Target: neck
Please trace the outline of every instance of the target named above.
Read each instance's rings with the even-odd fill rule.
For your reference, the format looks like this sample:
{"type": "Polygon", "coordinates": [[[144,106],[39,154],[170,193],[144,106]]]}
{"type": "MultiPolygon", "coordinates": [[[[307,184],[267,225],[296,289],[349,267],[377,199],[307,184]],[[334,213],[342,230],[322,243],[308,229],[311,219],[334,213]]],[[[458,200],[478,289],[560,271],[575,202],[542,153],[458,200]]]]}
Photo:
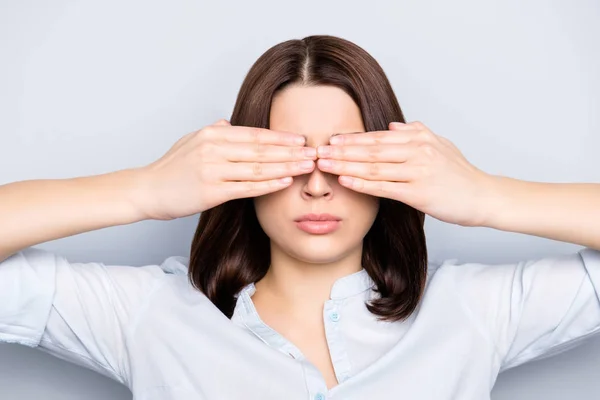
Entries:
{"type": "Polygon", "coordinates": [[[343,277],[357,272],[362,269],[361,259],[362,255],[362,245],[337,260],[325,263],[311,263],[299,260],[288,255],[272,243],[271,248],[271,265],[265,276],[255,284],[257,293],[261,291],[261,296],[269,297],[273,302],[289,310],[295,310],[299,312],[316,308],[322,309],[324,302],[329,299],[332,287],[336,280],[343,277]]]}

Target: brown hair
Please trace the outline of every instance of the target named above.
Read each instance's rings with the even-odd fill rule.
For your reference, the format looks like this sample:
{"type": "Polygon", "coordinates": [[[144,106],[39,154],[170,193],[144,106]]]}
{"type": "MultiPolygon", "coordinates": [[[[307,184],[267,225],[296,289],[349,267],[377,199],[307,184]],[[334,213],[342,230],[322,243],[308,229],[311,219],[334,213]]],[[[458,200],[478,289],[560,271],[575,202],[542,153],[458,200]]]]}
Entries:
{"type": "MultiPolygon", "coordinates": [[[[241,87],[230,121],[232,125],[268,128],[271,104],[274,94],[289,84],[314,85],[331,85],[342,89],[353,98],[361,112],[366,131],[386,130],[391,121],[405,122],[403,114],[386,75],[375,59],[363,49],[350,41],[329,35],[319,35],[280,43],[267,50],[250,69],[241,87]]],[[[232,316],[236,300],[235,296],[243,287],[264,277],[270,265],[270,240],[258,223],[252,198],[231,200],[202,213],[192,242],[189,269],[189,279],[193,286],[203,292],[228,318],[232,316]]],[[[427,254],[424,230],[424,214],[404,203],[381,198],[377,217],[363,241],[362,265],[373,280],[380,296],[367,304],[369,311],[379,316],[379,320],[395,321],[407,318],[418,305],[424,288],[427,270],[427,254]]]]}

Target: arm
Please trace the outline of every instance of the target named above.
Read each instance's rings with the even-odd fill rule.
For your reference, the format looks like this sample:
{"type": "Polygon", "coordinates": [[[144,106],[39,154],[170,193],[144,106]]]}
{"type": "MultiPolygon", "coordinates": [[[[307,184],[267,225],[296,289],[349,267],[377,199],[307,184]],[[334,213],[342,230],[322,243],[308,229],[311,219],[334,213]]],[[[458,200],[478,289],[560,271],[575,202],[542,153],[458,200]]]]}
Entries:
{"type": "Polygon", "coordinates": [[[600,250],[600,184],[584,183],[546,183],[530,182],[499,176],[491,176],[491,190],[490,201],[483,204],[485,219],[481,225],[506,231],[521,233],[572,243],[600,250]]]}
{"type": "Polygon", "coordinates": [[[144,216],[136,205],[141,194],[142,180],[138,169],[128,169],[100,175],[63,179],[32,180],[16,182],[0,186],[0,258],[0,262],[22,249],[41,243],[57,239],[107,227],[132,223],[143,220],[144,216]]]}
{"type": "Polygon", "coordinates": [[[447,259],[435,274],[441,282],[452,282],[451,291],[463,305],[467,316],[491,342],[496,349],[499,370],[504,370],[534,359],[555,354],[577,345],[587,338],[600,334],[600,184],[551,184],[528,182],[490,175],[470,164],[455,145],[446,138],[436,135],[420,122],[405,124],[390,124],[391,131],[335,135],[338,145],[319,147],[319,155],[336,161],[332,166],[318,165],[323,170],[340,176],[340,184],[359,192],[400,201],[442,221],[467,226],[482,226],[565,241],[589,247],[576,253],[505,264],[460,263],[447,259]],[[381,161],[376,169],[370,164],[381,161]]]}
{"type": "Polygon", "coordinates": [[[148,265],[134,268],[126,265],[107,265],[97,262],[82,263],[70,261],[59,255],[33,247],[35,244],[88,231],[147,219],[141,211],[142,199],[148,196],[143,188],[146,182],[139,169],[129,169],[101,175],[68,179],[22,181],[0,186],[0,342],[16,343],[42,349],[55,356],[91,369],[127,385],[130,376],[127,336],[154,287],[160,284],[164,275],[161,265],[148,265]]]}

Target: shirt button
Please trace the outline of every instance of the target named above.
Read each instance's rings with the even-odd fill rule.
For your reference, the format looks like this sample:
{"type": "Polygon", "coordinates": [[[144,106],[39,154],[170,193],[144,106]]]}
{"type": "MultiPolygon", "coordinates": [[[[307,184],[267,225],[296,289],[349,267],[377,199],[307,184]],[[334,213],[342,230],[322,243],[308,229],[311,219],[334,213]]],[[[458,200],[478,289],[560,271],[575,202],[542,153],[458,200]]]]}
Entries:
{"type": "Polygon", "coordinates": [[[325,400],[325,396],[321,393],[317,393],[314,397],[314,400],[325,400]]]}
{"type": "Polygon", "coordinates": [[[333,322],[337,322],[339,320],[340,316],[338,312],[335,311],[330,314],[330,318],[333,322]]]}

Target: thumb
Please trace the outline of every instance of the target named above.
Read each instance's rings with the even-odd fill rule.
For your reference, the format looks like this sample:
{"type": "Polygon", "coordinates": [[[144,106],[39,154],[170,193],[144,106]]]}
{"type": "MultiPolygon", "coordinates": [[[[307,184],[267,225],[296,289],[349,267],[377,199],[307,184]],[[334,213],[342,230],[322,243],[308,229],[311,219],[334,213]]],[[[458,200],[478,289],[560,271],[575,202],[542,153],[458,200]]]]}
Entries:
{"type": "Polygon", "coordinates": [[[402,127],[406,126],[406,124],[401,122],[390,122],[389,125],[389,129],[391,130],[398,129],[402,129],[402,127]]]}
{"type": "Polygon", "coordinates": [[[225,119],[221,119],[214,124],[214,125],[219,126],[231,126],[231,124],[225,119]]]}

